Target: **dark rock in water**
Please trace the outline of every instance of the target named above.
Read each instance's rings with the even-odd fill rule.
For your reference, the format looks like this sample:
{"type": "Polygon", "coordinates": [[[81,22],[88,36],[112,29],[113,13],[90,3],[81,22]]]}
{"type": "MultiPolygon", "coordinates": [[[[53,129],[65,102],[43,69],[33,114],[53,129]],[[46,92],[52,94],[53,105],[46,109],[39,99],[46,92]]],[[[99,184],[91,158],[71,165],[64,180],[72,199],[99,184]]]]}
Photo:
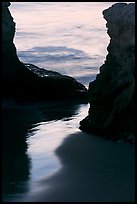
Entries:
{"type": "Polygon", "coordinates": [[[85,119],[80,122],[80,129],[86,131],[99,134],[102,134],[106,137],[116,140],[122,138],[134,144],[135,122],[135,4],[133,3],[128,4],[124,3],[118,3],[107,9],[103,11],[103,15],[107,22],[108,33],[110,37],[110,43],[108,47],[108,54],[105,62],[100,68],[100,72],[97,76],[95,80],[89,84],[89,90],[88,92],[90,105],[89,114],[85,119]]]}
{"type": "Polygon", "coordinates": [[[14,77],[12,81],[10,80],[8,81],[4,80],[3,84],[5,84],[4,87],[4,98],[14,98],[14,99],[23,101],[26,100],[33,100],[37,101],[47,99],[70,99],[87,100],[87,91],[85,87],[81,84],[77,82],[74,78],[68,76],[62,75],[56,72],[50,71],[43,69],[31,64],[22,64],[23,69],[19,78],[19,74],[16,79],[14,77]]]}
{"type": "Polygon", "coordinates": [[[15,24],[8,8],[11,4],[8,2],[3,2],[2,5],[2,67],[2,78],[3,76],[2,84],[4,88],[3,93],[3,99],[11,98],[19,100],[34,100],[57,99],[75,99],[86,100],[87,93],[87,89],[73,78],[68,76],[62,75],[56,72],[50,71],[36,67],[35,65],[29,64],[24,64],[18,59],[15,46],[13,42],[15,31],[15,24]]]}

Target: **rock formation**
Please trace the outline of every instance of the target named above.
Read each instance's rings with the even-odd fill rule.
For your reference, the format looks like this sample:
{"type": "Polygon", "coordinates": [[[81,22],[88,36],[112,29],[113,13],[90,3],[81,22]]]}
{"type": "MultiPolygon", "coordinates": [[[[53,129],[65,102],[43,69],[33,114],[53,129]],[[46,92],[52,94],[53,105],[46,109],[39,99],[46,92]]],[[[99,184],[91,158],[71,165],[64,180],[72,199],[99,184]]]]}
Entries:
{"type": "Polygon", "coordinates": [[[2,5],[2,75],[3,97],[4,99],[11,98],[19,100],[31,100],[52,99],[50,98],[59,99],[66,98],[81,99],[83,100],[87,94],[87,90],[83,85],[79,83],[73,78],[68,76],[62,75],[56,72],[48,71],[44,69],[39,68],[34,65],[26,65],[21,62],[17,57],[16,50],[13,40],[15,32],[15,24],[8,8],[11,4],[8,2],[3,2],[2,5]]]}
{"type": "Polygon", "coordinates": [[[89,91],[88,89],[90,107],[88,116],[80,122],[80,129],[88,132],[105,135],[103,136],[116,140],[122,138],[129,142],[134,142],[135,124],[135,3],[126,4],[128,3],[116,3],[109,8],[103,11],[103,15],[107,22],[106,26],[108,29],[107,33],[110,37],[110,43],[107,49],[108,50],[108,54],[104,63],[100,68],[100,72],[97,76],[95,80],[89,84],[89,91]]]}

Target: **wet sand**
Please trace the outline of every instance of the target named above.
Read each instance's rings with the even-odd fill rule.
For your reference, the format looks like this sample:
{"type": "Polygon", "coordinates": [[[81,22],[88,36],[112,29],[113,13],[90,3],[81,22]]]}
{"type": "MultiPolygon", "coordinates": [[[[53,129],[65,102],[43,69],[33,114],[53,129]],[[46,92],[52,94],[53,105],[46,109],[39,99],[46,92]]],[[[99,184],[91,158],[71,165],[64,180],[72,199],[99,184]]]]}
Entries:
{"type": "Polygon", "coordinates": [[[69,135],[63,142],[56,150],[56,154],[61,161],[62,167],[60,170],[50,177],[42,180],[39,184],[40,192],[30,193],[26,198],[21,201],[24,202],[89,202],[135,202],[135,150],[134,145],[131,145],[123,143],[117,143],[103,138],[88,134],[78,131],[77,133],[69,135]]]}

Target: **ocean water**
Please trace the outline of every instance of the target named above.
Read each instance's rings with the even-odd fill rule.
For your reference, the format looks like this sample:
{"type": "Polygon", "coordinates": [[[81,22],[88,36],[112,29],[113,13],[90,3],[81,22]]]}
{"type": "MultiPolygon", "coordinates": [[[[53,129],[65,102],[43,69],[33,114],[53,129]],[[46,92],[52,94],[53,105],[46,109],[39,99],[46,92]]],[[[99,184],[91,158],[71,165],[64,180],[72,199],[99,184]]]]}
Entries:
{"type": "MultiPolygon", "coordinates": [[[[107,34],[106,22],[101,12],[117,2],[12,2],[9,8],[16,24],[16,32],[14,40],[17,49],[17,53],[20,60],[25,63],[31,63],[46,69],[56,71],[62,74],[66,74],[75,78],[87,87],[90,82],[95,79],[100,67],[104,62],[107,54],[107,47],[110,40],[107,34]]],[[[37,193],[43,191],[43,185],[39,185],[39,182],[51,176],[62,168],[62,164],[55,152],[58,147],[63,143],[64,139],[76,133],[80,133],[79,127],[79,123],[88,113],[89,104],[79,104],[72,102],[55,102],[54,101],[36,104],[22,104],[22,106],[13,104],[5,104],[3,112],[3,133],[4,137],[3,172],[3,201],[20,201],[28,195],[37,193]]],[[[48,184],[44,184],[44,188],[48,188],[48,184]]]]}
{"type": "Polygon", "coordinates": [[[89,82],[93,80],[98,72],[99,68],[103,63],[105,59],[107,52],[107,46],[109,43],[109,37],[106,31],[107,29],[105,25],[106,23],[105,19],[103,18],[102,11],[114,3],[112,2],[26,2],[28,3],[20,2],[13,2],[10,8],[12,14],[16,23],[16,33],[14,41],[15,42],[19,57],[21,61],[34,64],[46,69],[58,71],[58,72],[72,76],[85,85],[88,86],[89,82]]]}

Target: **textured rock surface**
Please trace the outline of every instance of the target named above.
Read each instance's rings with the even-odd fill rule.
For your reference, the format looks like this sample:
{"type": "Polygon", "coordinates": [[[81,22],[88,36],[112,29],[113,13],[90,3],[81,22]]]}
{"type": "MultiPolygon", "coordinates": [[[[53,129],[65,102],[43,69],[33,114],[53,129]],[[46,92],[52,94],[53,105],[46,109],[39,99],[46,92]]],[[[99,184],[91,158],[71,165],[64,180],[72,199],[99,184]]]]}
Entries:
{"type": "Polygon", "coordinates": [[[16,55],[16,49],[14,45],[13,40],[15,32],[15,24],[11,15],[8,8],[10,5],[10,3],[8,2],[2,2],[2,57],[3,67],[2,71],[4,79],[6,78],[7,80],[12,79],[14,71],[16,71],[17,67],[14,66],[9,68],[8,65],[10,65],[12,61],[12,64],[15,62],[18,63],[19,61],[16,55]]]}
{"type": "Polygon", "coordinates": [[[21,100],[34,100],[49,99],[53,98],[56,99],[69,98],[78,99],[82,100],[86,98],[87,94],[87,90],[83,85],[79,83],[73,78],[68,76],[62,75],[56,72],[48,71],[44,69],[39,68],[34,65],[25,65],[17,58],[16,49],[13,40],[15,32],[15,24],[8,8],[11,4],[8,2],[3,2],[2,5],[2,67],[2,75],[3,95],[3,99],[10,98],[21,100]]]}
{"type": "Polygon", "coordinates": [[[89,84],[89,100],[90,104],[89,115],[85,119],[80,122],[80,129],[90,132],[93,132],[98,134],[102,134],[107,137],[117,139],[121,137],[133,143],[134,138],[135,126],[135,4],[133,3],[128,4],[124,3],[118,3],[113,5],[109,8],[103,11],[103,15],[107,22],[108,34],[110,37],[110,43],[108,47],[108,54],[105,62],[100,68],[100,72],[97,76],[95,80],[89,84]]]}

